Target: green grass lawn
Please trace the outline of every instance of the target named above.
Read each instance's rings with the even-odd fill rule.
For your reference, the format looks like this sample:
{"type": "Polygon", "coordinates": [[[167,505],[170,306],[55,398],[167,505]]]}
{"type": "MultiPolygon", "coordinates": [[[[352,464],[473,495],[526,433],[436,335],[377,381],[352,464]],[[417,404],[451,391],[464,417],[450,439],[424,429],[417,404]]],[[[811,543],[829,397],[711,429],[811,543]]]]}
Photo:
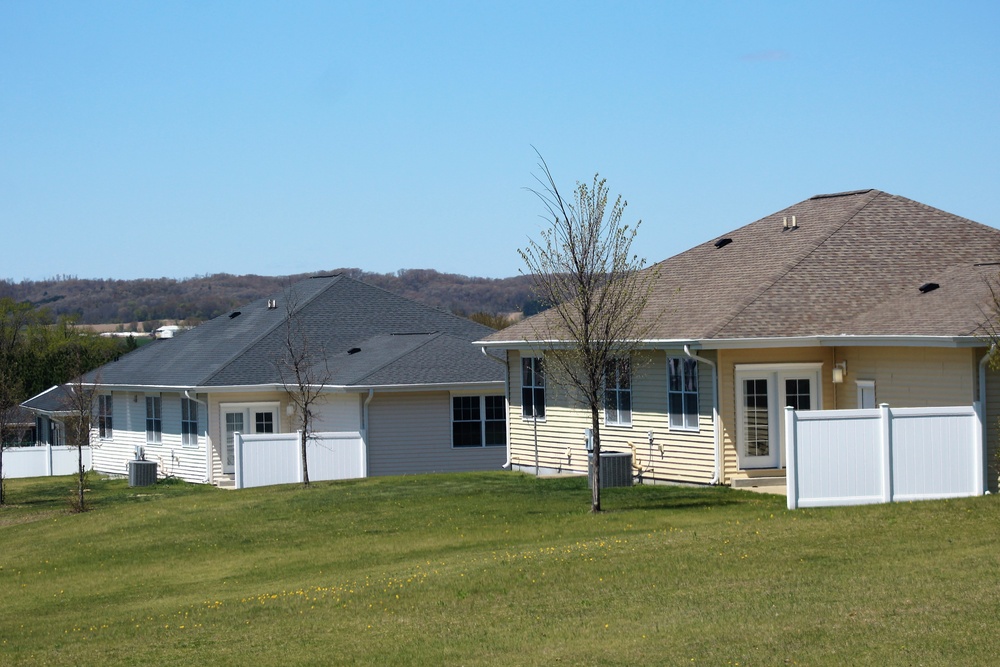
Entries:
{"type": "Polygon", "coordinates": [[[451,665],[786,665],[992,665],[1000,651],[1000,500],[996,497],[852,508],[786,511],[785,498],[724,489],[651,486],[605,491],[603,515],[591,515],[585,478],[536,479],[513,472],[388,478],[231,492],[174,482],[130,490],[122,480],[93,479],[87,496],[93,510],[82,515],[67,513],[72,478],[7,481],[10,506],[0,509],[0,664],[77,665],[297,665],[304,664],[451,665]]]}

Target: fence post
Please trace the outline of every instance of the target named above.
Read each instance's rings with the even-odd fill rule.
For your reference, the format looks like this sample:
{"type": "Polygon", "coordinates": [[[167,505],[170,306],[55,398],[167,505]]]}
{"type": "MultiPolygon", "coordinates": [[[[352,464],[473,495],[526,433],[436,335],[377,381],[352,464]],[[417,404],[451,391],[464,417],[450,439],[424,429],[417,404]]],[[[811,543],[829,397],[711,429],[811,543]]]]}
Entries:
{"type": "Polygon", "coordinates": [[[798,505],[797,470],[797,419],[794,409],[790,406],[785,406],[786,470],[787,509],[796,509],[798,505]]]}
{"type": "Polygon", "coordinates": [[[891,423],[892,417],[888,403],[881,403],[879,407],[881,442],[882,476],[881,474],[882,492],[882,501],[887,503],[892,501],[893,494],[892,487],[892,432],[891,423]]]}
{"type": "Polygon", "coordinates": [[[46,476],[53,476],[53,456],[52,447],[51,443],[46,443],[46,448],[45,453],[46,457],[45,461],[46,465],[46,476]]]}
{"type": "Polygon", "coordinates": [[[975,495],[983,495],[985,492],[986,465],[985,444],[983,437],[983,405],[982,401],[973,402],[973,409],[975,417],[973,445],[974,447],[974,474],[973,487],[975,495]]]}
{"type": "Polygon", "coordinates": [[[241,434],[238,432],[233,432],[234,448],[235,485],[238,490],[244,488],[243,469],[243,460],[242,462],[243,454],[242,447],[243,443],[241,434]]]}

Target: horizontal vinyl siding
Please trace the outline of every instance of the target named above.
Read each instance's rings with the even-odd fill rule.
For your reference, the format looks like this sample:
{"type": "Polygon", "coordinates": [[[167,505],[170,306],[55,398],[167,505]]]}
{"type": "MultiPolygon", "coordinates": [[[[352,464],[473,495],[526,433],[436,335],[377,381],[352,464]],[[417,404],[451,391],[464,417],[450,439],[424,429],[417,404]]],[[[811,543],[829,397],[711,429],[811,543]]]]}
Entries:
{"type": "MultiPolygon", "coordinates": [[[[605,426],[603,408],[600,413],[602,451],[632,452],[631,444],[635,446],[635,466],[643,467],[642,476],[647,480],[710,482],[713,476],[714,458],[712,368],[707,364],[699,363],[699,431],[670,430],[667,408],[667,387],[666,352],[636,354],[633,359],[632,400],[632,426],[605,426]]],[[[591,425],[589,409],[572,401],[565,390],[550,384],[546,389],[546,419],[537,423],[538,463],[539,468],[585,473],[588,461],[583,431],[591,425]]],[[[521,417],[521,392],[520,355],[511,352],[511,423],[512,461],[515,466],[535,468],[534,423],[521,417]]]]}
{"type": "MultiPolygon", "coordinates": [[[[128,461],[135,459],[135,446],[143,446],[147,460],[157,462],[157,473],[160,478],[172,476],[196,483],[205,482],[205,435],[199,436],[199,445],[186,447],[181,444],[180,405],[181,395],[174,393],[148,394],[161,397],[162,439],[161,444],[147,444],[146,439],[146,411],[145,398],[147,394],[130,392],[113,392],[113,438],[109,440],[100,440],[95,429],[92,441],[96,445],[93,449],[94,469],[103,473],[117,475],[128,475],[128,461]]],[[[205,406],[199,405],[199,429],[203,434],[205,421],[205,406]]]]}
{"type": "Polygon", "coordinates": [[[838,386],[837,409],[857,408],[857,380],[875,380],[876,403],[887,403],[892,407],[930,407],[971,405],[975,399],[978,372],[977,363],[982,351],[967,349],[886,347],[845,347],[837,349],[837,361],[847,361],[847,374],[844,382],[838,386]]]}
{"type": "Polygon", "coordinates": [[[437,472],[452,472],[499,469],[506,459],[506,448],[501,446],[473,448],[452,448],[451,443],[451,397],[449,393],[443,392],[375,393],[369,406],[368,461],[369,475],[374,476],[437,472]]]}

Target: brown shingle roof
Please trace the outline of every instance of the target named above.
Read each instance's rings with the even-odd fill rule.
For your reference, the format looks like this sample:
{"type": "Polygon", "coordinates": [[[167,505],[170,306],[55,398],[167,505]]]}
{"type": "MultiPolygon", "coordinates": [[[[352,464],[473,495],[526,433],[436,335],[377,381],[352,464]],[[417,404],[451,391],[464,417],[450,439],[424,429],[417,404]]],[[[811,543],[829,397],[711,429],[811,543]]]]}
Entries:
{"type": "MultiPolygon", "coordinates": [[[[717,248],[715,238],[657,264],[660,278],[648,311],[663,313],[652,338],[697,340],[799,336],[860,335],[887,336],[893,335],[972,336],[992,303],[986,281],[994,278],[1000,268],[974,265],[1000,261],[1000,231],[902,197],[875,190],[867,190],[814,197],[721,236],[733,242],[717,248]],[[922,295],[917,288],[927,282],[939,282],[941,289],[922,295]],[[782,221],[794,218],[798,227],[786,230],[782,221]]],[[[490,341],[531,340],[532,323],[527,321],[492,335],[490,341]]]]}

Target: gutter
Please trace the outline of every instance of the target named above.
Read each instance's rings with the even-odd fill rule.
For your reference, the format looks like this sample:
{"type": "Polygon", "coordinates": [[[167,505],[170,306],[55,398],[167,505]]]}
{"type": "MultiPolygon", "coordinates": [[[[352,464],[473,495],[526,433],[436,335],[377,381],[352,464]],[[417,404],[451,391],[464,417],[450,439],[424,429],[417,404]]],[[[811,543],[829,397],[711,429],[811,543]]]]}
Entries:
{"type": "MultiPolygon", "coordinates": [[[[996,351],[997,344],[993,343],[978,363],[979,385],[979,399],[981,414],[982,440],[984,451],[984,460],[985,458],[985,452],[988,451],[988,439],[989,431],[986,418],[987,410],[987,377],[986,370],[987,362],[996,351]]],[[[986,493],[989,493],[989,481],[988,464],[984,466],[984,488],[986,493]]]]}
{"type": "Polygon", "coordinates": [[[369,388],[368,395],[363,404],[363,414],[365,433],[364,441],[363,470],[363,478],[368,478],[368,444],[370,428],[369,425],[369,405],[373,398],[375,389],[369,388]]]}
{"type": "Polygon", "coordinates": [[[183,393],[186,398],[198,404],[205,406],[205,446],[206,450],[205,471],[205,483],[209,484],[213,484],[213,470],[211,458],[211,444],[209,434],[210,417],[209,412],[209,407],[207,403],[198,399],[190,394],[190,389],[184,389],[183,393]]]}
{"type": "Polygon", "coordinates": [[[506,470],[511,469],[512,464],[511,425],[511,418],[509,406],[510,378],[509,365],[507,360],[501,360],[487,353],[486,346],[482,346],[481,351],[484,356],[494,362],[504,366],[504,392],[506,413],[506,452],[507,454],[505,463],[501,467],[506,470]]]}
{"type": "Polygon", "coordinates": [[[690,358],[708,365],[712,368],[713,386],[713,436],[714,466],[713,464],[714,475],[709,484],[717,484],[721,483],[722,474],[721,465],[721,444],[719,414],[719,387],[718,368],[716,362],[710,360],[699,356],[691,351],[690,346],[685,344],[683,348],[684,353],[690,358]]]}

